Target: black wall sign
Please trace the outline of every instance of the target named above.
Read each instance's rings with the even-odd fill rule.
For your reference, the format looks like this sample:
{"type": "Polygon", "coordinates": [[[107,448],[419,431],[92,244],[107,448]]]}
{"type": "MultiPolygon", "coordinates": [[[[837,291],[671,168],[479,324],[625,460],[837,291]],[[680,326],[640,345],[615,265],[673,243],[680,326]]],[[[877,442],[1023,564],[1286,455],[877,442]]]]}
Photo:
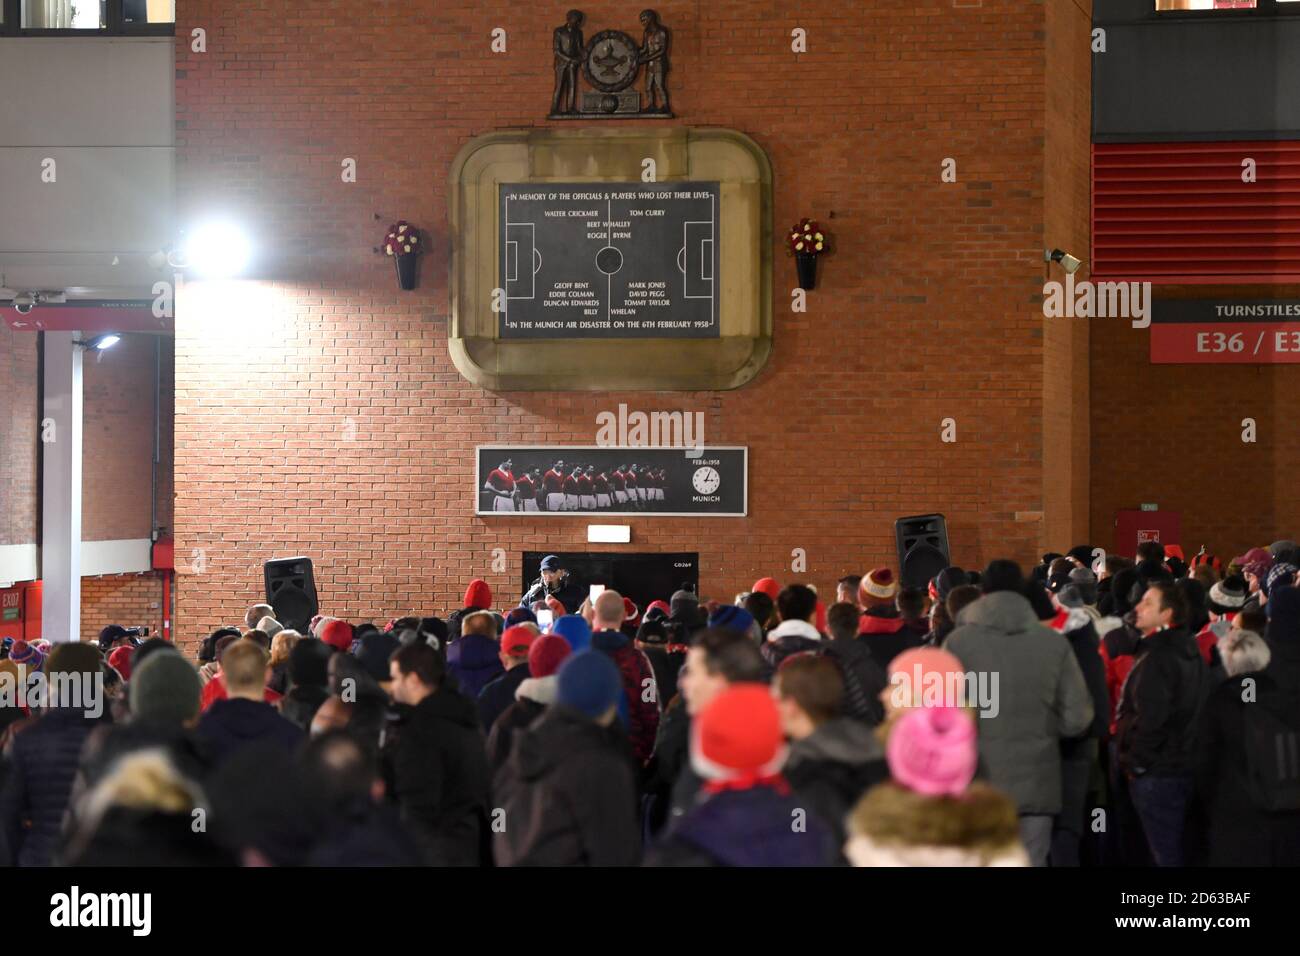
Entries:
{"type": "Polygon", "coordinates": [[[475,493],[478,515],[535,517],[548,516],[576,516],[592,519],[602,515],[715,516],[744,516],[747,511],[747,447],[705,447],[696,458],[687,457],[687,448],[572,446],[480,446],[477,450],[475,493]]]}
{"type": "Polygon", "coordinates": [[[719,336],[719,184],[715,182],[673,182],[669,183],[543,183],[503,184],[500,188],[500,226],[499,275],[505,293],[499,331],[502,338],[715,338],[719,336]]]}

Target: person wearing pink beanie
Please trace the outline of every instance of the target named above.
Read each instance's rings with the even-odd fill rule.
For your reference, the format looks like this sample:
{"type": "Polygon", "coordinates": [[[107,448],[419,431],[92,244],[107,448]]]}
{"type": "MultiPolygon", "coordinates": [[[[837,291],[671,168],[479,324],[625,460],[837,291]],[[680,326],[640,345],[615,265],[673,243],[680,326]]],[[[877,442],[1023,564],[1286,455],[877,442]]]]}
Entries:
{"type": "Polygon", "coordinates": [[[967,711],[953,707],[921,707],[908,710],[892,724],[885,752],[892,780],[873,787],[859,802],[850,816],[845,854],[854,866],[1001,866],[1028,867],[1030,860],[1020,840],[1019,819],[1014,801],[984,782],[973,782],[979,757],[974,719],[967,711]]]}

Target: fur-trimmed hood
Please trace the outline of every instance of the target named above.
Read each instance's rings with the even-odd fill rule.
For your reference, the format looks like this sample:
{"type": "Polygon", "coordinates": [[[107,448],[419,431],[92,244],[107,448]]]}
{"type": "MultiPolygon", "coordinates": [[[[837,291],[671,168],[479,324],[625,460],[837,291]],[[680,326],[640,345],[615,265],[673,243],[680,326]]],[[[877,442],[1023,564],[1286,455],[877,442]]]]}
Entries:
{"type": "Polygon", "coordinates": [[[529,700],[547,707],[554,703],[557,695],[558,677],[554,674],[546,677],[536,678],[528,678],[522,681],[515,693],[516,699],[529,700]]]}

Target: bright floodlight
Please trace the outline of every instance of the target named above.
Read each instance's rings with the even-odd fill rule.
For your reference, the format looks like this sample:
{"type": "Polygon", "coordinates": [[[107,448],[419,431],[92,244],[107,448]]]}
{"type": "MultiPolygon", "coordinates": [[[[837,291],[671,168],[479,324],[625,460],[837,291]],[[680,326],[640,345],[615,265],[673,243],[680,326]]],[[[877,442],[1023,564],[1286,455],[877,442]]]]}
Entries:
{"type": "Polygon", "coordinates": [[[250,242],[246,234],[234,224],[227,222],[211,222],[200,225],[189,234],[184,243],[183,256],[185,264],[197,274],[214,278],[230,277],[239,274],[247,266],[251,252],[250,242]]]}
{"type": "Polygon", "coordinates": [[[101,334],[81,343],[87,349],[91,349],[99,351],[104,351],[114,346],[121,340],[121,336],[117,333],[110,332],[101,334]]]}

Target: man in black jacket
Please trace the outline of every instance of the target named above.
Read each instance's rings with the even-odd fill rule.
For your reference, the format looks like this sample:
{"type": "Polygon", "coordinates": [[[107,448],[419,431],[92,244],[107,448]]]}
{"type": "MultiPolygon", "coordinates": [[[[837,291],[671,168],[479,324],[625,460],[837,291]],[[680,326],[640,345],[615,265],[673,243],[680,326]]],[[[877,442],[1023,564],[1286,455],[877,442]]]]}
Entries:
{"type": "Polygon", "coordinates": [[[840,669],[844,687],[842,711],[846,716],[875,727],[883,718],[883,708],[880,695],[887,685],[887,678],[865,643],[857,639],[860,611],[856,603],[838,602],[827,610],[827,625],[831,639],[825,643],[824,654],[833,659],[840,669]]]}
{"type": "Polygon", "coordinates": [[[1122,689],[1118,711],[1118,757],[1154,861],[1158,866],[1180,866],[1183,862],[1183,830],[1193,789],[1197,721],[1207,690],[1208,675],[1194,638],[1186,630],[1187,605],[1182,591],[1170,581],[1153,580],[1136,608],[1136,625],[1144,635],[1133,666],[1122,689]]]}
{"type": "Polygon", "coordinates": [[[558,555],[546,555],[540,563],[540,576],[524,594],[520,601],[520,606],[531,608],[534,603],[543,602],[549,597],[555,597],[564,607],[567,613],[577,613],[588,595],[564,566],[564,562],[558,555]]]}
{"type": "Polygon", "coordinates": [[[445,685],[445,662],[428,644],[415,643],[401,647],[390,659],[392,695],[402,709],[402,721],[395,744],[385,749],[394,794],[403,819],[427,840],[433,857],[445,865],[478,865],[484,862],[487,845],[488,808],[490,779],[483,736],[474,704],[445,685]]]}
{"type": "Polygon", "coordinates": [[[199,720],[196,733],[209,752],[214,767],[221,765],[237,752],[259,742],[271,742],[288,757],[305,737],[302,729],[285,718],[263,699],[269,666],[269,655],[258,643],[242,638],[228,647],[222,656],[222,672],[228,696],[223,700],[217,700],[199,720]]]}
{"type": "Polygon", "coordinates": [[[619,670],[605,653],[590,649],[567,659],[558,672],[556,702],[529,728],[521,732],[507,762],[497,774],[494,789],[503,814],[500,826],[493,826],[496,863],[505,866],[633,866],[640,862],[641,844],[636,811],[637,796],[634,766],[618,732],[612,731],[623,686],[619,670]]]}

